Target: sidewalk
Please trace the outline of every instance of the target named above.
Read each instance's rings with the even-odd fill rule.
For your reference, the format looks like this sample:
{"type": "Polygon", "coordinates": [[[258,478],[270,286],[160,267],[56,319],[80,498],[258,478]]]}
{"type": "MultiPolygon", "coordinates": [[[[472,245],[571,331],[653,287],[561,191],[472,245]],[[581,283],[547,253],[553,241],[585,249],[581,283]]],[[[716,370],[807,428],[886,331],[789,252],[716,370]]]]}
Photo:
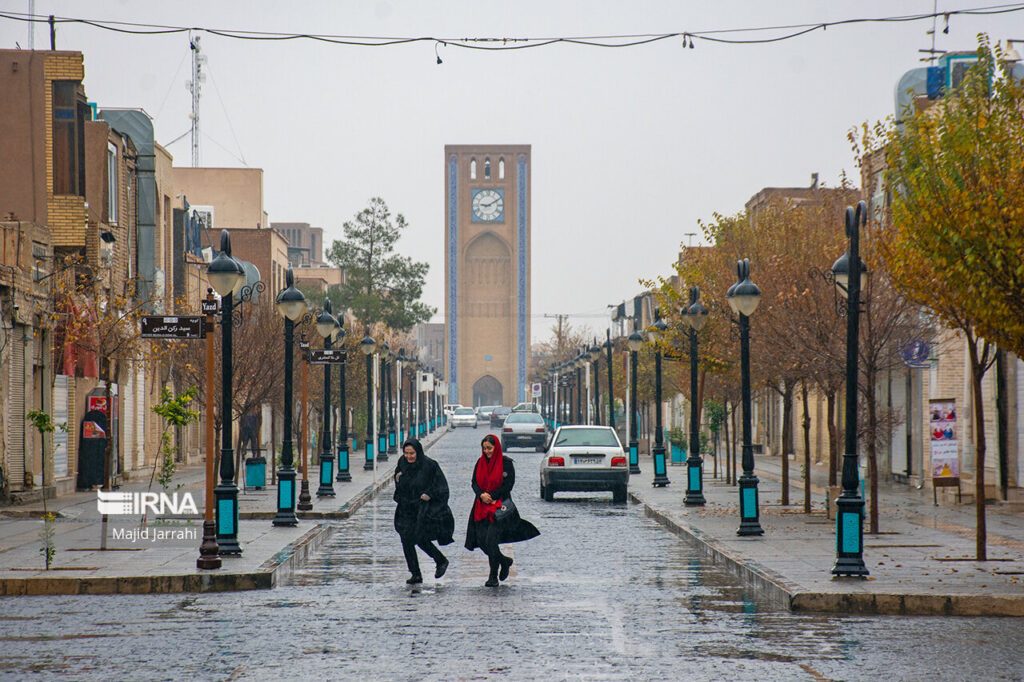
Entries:
{"type": "Polygon", "coordinates": [[[933,507],[931,491],[898,485],[880,485],[879,504],[880,534],[870,536],[865,518],[864,561],[871,575],[866,579],[831,577],[836,555],[835,522],[826,518],[825,495],[828,467],[812,465],[812,515],[803,514],[802,461],[790,460],[790,506],[781,506],[781,459],[757,456],[754,470],[759,478],[761,537],[740,537],[735,534],[739,523],[738,488],[709,476],[711,460],[707,460],[704,484],[705,507],[684,507],[685,468],[671,465],[668,470],[671,486],[653,489],[650,458],[641,458],[642,474],[631,476],[630,493],[634,500],[644,504],[648,514],[681,536],[695,542],[705,554],[769,598],[794,611],[881,614],[1024,616],[1024,517],[1010,507],[987,506],[988,562],[975,562],[974,505],[933,507]]]}
{"type": "MultiPolygon", "coordinates": [[[[270,589],[326,541],[347,517],[388,484],[398,456],[378,464],[377,472],[364,470],[361,452],[350,456],[352,482],[334,483],[335,498],[316,498],[319,469],[310,465],[308,476],[313,511],[297,512],[300,522],[296,527],[274,527],[270,521],[276,513],[276,486],[239,491],[239,543],[243,550],[240,557],[222,557],[222,568],[205,570],[195,568],[202,536],[202,514],[205,506],[204,467],[191,467],[176,474],[173,483],[182,485],[177,493],[191,492],[200,516],[164,517],[169,533],[182,537],[171,541],[110,541],[112,524],[108,528],[108,550],[99,549],[103,530],[95,492],[77,493],[48,501],[48,510],[57,515],[54,540],[56,551],[50,571],[45,570],[41,536],[43,508],[41,503],[0,508],[0,595],[193,592],[270,589]]],[[[120,491],[147,491],[149,477],[120,487],[120,491]]],[[[441,427],[421,440],[427,450],[447,431],[441,427]]],[[[118,516],[118,527],[139,526],[140,517],[118,516]]],[[[296,495],[300,490],[301,473],[296,484],[296,495]]],[[[160,486],[154,482],[154,492],[160,492],[160,486]]]]}

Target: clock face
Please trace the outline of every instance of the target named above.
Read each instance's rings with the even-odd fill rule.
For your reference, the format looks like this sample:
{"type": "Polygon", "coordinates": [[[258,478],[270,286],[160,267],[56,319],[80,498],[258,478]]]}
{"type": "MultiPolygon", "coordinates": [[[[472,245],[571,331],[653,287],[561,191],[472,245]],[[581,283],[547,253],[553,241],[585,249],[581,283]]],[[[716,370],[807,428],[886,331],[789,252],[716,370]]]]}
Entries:
{"type": "Polygon", "coordinates": [[[504,189],[478,189],[472,191],[472,222],[497,222],[503,220],[504,208],[504,189]]]}

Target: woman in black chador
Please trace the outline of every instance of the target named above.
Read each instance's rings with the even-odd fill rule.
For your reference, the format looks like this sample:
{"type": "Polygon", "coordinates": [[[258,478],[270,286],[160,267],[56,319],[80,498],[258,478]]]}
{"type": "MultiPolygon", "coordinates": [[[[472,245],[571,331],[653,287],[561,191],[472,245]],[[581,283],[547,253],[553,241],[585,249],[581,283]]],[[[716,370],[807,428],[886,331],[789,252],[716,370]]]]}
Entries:
{"type": "Polygon", "coordinates": [[[442,578],[450,563],[432,540],[444,546],[453,542],[454,518],[448,505],[449,491],[446,479],[439,465],[436,461],[425,456],[422,446],[417,439],[408,439],[403,445],[403,457],[399,459],[394,476],[395,484],[394,499],[397,503],[394,521],[395,528],[400,536],[404,553],[411,576],[406,582],[410,584],[423,583],[416,551],[417,546],[436,562],[435,578],[442,578]]]}
{"type": "Polygon", "coordinates": [[[482,452],[474,470],[472,481],[475,498],[469,517],[465,547],[471,551],[479,546],[489,558],[490,574],[485,586],[494,587],[507,578],[513,559],[501,553],[499,543],[516,542],[530,539],[540,534],[536,527],[520,517],[514,506],[506,517],[496,520],[494,513],[511,502],[511,491],[516,480],[513,460],[503,455],[500,444],[494,436],[489,434],[483,438],[481,445],[482,452]]]}

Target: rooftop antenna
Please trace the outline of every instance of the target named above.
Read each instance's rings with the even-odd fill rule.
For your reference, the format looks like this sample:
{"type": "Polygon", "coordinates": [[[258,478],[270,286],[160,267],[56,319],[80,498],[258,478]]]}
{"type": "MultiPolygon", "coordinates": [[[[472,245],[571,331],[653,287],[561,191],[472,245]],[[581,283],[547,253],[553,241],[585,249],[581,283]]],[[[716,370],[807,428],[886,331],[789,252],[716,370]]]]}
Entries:
{"type": "Polygon", "coordinates": [[[199,121],[200,103],[202,83],[207,79],[202,69],[207,60],[207,56],[201,53],[200,36],[194,36],[190,34],[190,48],[192,52],[192,80],[187,85],[192,96],[192,111],[190,115],[191,124],[192,158],[192,167],[199,167],[200,163],[199,156],[199,121]]]}

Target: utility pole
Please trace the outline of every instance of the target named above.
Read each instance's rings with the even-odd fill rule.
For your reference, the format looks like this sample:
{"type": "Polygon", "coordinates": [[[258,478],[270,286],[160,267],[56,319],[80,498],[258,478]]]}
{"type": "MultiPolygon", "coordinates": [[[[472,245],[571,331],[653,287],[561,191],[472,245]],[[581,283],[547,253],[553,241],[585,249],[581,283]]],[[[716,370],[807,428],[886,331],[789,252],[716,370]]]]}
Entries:
{"type": "Polygon", "coordinates": [[[557,320],[556,335],[556,354],[560,359],[564,346],[565,324],[569,316],[568,314],[545,314],[544,318],[553,318],[557,320]]]}

